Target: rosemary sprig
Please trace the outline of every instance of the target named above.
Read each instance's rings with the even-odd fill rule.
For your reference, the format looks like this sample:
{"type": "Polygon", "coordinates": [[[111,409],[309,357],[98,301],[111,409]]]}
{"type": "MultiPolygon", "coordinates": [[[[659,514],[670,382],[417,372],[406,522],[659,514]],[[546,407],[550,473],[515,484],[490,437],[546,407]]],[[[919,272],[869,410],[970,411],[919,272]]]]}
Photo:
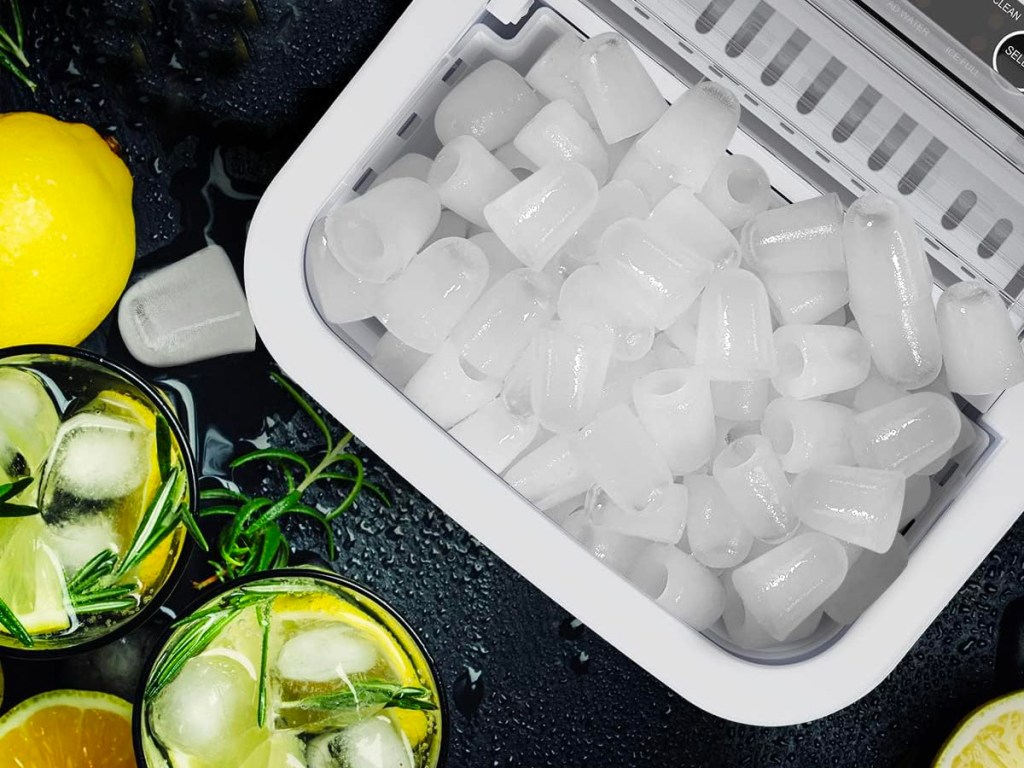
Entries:
{"type": "Polygon", "coordinates": [[[218,533],[215,549],[219,559],[209,561],[215,575],[196,586],[201,588],[215,581],[226,581],[257,572],[286,566],[289,562],[291,547],[281,528],[281,520],[288,516],[304,516],[312,519],[324,528],[330,558],[335,558],[335,543],[331,522],[351,507],[364,489],[387,505],[391,502],[380,488],[366,480],[362,460],[348,450],[354,435],[349,431],[336,440],[328,424],[296,386],[283,376],[272,372],[271,379],[288,393],[324,438],[323,457],[317,462],[286,448],[272,447],[258,449],[237,458],[229,465],[232,470],[257,462],[266,462],[279,471],[286,487],[286,494],[276,499],[220,488],[204,490],[199,496],[207,504],[199,514],[201,518],[230,517],[218,533]],[[349,488],[342,501],[328,512],[323,512],[306,503],[305,496],[313,485],[322,481],[347,484],[349,488]],[[349,472],[338,472],[338,468],[348,464],[349,472]]]}
{"type": "Polygon", "coordinates": [[[269,656],[270,632],[271,628],[270,613],[270,602],[266,601],[256,607],[257,619],[262,631],[259,680],[257,724],[261,729],[265,726],[268,696],[269,656]]]}
{"type": "Polygon", "coordinates": [[[277,596],[288,592],[291,588],[283,584],[242,586],[238,591],[230,593],[211,605],[177,621],[173,626],[182,630],[169,652],[162,656],[154,668],[146,687],[145,697],[149,702],[174,680],[188,661],[203,652],[216,637],[243,611],[251,607],[268,606],[277,596]]]}
{"type": "Polygon", "coordinates": [[[18,504],[8,501],[15,498],[34,482],[34,477],[24,477],[5,484],[0,484],[0,518],[11,517],[23,517],[32,516],[39,513],[38,507],[30,505],[18,504]]]}
{"type": "Polygon", "coordinates": [[[26,70],[31,66],[25,52],[25,44],[24,29],[19,0],[9,0],[10,13],[13,31],[9,31],[0,25],[0,65],[9,71],[28,88],[34,92],[38,85],[28,77],[26,70]]]}
{"type": "Polygon", "coordinates": [[[334,693],[309,697],[300,700],[289,706],[302,710],[335,711],[340,710],[357,709],[367,706],[380,705],[386,708],[394,708],[424,711],[432,711],[438,709],[429,689],[418,687],[408,687],[384,681],[361,681],[351,683],[348,689],[334,693]]]}
{"type": "Polygon", "coordinates": [[[24,626],[14,613],[3,600],[0,600],[0,626],[3,626],[5,630],[19,641],[24,647],[32,647],[35,643],[24,626]]]}

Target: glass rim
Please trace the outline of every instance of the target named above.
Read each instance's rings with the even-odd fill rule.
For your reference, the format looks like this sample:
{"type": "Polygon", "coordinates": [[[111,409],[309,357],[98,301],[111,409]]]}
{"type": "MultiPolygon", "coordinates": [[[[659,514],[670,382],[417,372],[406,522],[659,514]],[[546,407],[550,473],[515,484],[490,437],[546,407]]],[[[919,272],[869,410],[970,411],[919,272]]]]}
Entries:
{"type": "MultiPolygon", "coordinates": [[[[444,768],[447,764],[450,729],[447,697],[438,665],[420,636],[404,617],[390,603],[368,587],[334,571],[315,567],[301,567],[291,566],[251,574],[222,584],[205,594],[201,593],[180,613],[175,621],[186,617],[228,593],[249,584],[276,579],[304,578],[325,581],[351,590],[366,598],[386,612],[410,638],[423,658],[432,677],[438,697],[438,711],[440,720],[438,758],[435,768],[444,768]]],[[[132,703],[132,739],[137,764],[141,768],[150,768],[143,746],[142,734],[145,690],[152,670],[176,630],[173,622],[161,634],[142,667],[142,672],[132,703]]]]}
{"type": "MultiPolygon", "coordinates": [[[[177,415],[161,395],[156,386],[126,366],[97,353],[69,346],[50,344],[27,344],[0,348],[0,364],[13,357],[53,355],[66,357],[90,363],[107,370],[131,384],[144,394],[165,419],[181,453],[189,491],[189,511],[194,517],[198,509],[199,484],[198,471],[189,440],[177,415]]],[[[0,658],[21,661],[47,661],[63,659],[88,653],[121,639],[150,619],[163,605],[181,581],[195,548],[195,543],[186,529],[176,563],[164,582],[145,605],[123,622],[110,630],[88,640],[59,647],[33,649],[0,645],[0,658]]]]}

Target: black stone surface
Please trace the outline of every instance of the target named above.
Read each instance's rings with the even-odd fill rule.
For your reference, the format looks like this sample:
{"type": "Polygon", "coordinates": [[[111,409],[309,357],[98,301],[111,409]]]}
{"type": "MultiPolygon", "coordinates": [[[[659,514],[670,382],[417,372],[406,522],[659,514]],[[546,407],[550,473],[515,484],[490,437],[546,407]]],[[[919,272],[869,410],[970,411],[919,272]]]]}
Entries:
{"type": "MultiPolygon", "coordinates": [[[[794,728],[764,729],[732,724],[702,712],[651,678],[512,571],[365,450],[372,478],[387,488],[396,503],[387,510],[364,500],[340,522],[338,570],[379,590],[417,627],[439,663],[453,707],[451,767],[513,766],[518,767],[857,766],[925,765],[941,739],[965,713],[1004,687],[995,674],[995,638],[1000,616],[1010,601],[1024,594],[1024,524],[1016,525],[887,680],[864,699],[832,717],[794,728]]],[[[216,241],[241,265],[246,229],[259,193],[403,11],[405,3],[394,0],[73,0],[54,2],[22,0],[38,92],[34,95],[0,72],[0,111],[34,110],[90,124],[119,141],[134,176],[139,258],[136,277],[216,241]]],[[[209,471],[267,431],[272,441],[300,448],[314,438],[266,377],[272,361],[263,352],[149,374],[185,380],[196,396],[200,433],[211,447],[204,458],[209,471]]],[[[33,692],[56,686],[98,685],[118,690],[117,681],[100,680],[89,659],[59,664],[4,664],[9,683],[4,709],[33,692]]],[[[87,342],[89,347],[130,363],[110,321],[87,342]]],[[[132,639],[105,654],[130,677],[141,653],[132,639]]],[[[317,535],[293,528],[298,545],[323,550],[317,535]]],[[[178,605],[193,596],[187,584],[173,600],[178,605]]],[[[193,572],[203,574],[205,565],[197,558],[193,572]]]]}

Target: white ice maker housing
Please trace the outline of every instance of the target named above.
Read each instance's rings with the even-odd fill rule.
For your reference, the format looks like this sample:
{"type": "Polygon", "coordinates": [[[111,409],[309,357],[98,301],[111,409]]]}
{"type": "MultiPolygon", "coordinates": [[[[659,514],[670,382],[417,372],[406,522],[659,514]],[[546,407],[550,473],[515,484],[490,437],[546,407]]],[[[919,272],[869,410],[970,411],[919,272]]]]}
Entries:
{"type": "MultiPolygon", "coordinates": [[[[992,98],[949,78],[850,0],[550,0],[544,3],[515,0],[416,0],[276,178],[261,202],[249,234],[245,271],[249,301],[263,341],[283,368],[376,452],[482,542],[574,615],[689,701],[724,718],[755,724],[780,725],[816,719],[846,706],[876,686],[904,655],[1024,509],[1024,486],[1015,477],[1024,463],[1024,388],[961,405],[978,426],[976,444],[943,472],[931,503],[906,533],[913,550],[907,570],[876,604],[847,630],[826,622],[811,639],[763,654],[738,651],[713,631],[700,635],[674,619],[586,552],[425,416],[367,363],[383,328],[374,320],[334,327],[321,319],[306,283],[305,248],[311,225],[336,201],[356,195],[396,158],[409,151],[433,155],[440,146],[432,126],[433,110],[458,79],[483,60],[498,57],[524,73],[549,42],[570,29],[586,37],[616,28],[633,41],[667,100],[705,77],[724,82],[740,94],[744,108],[741,129],[729,150],[753,156],[765,166],[778,194],[793,201],[833,190],[846,202],[871,189],[900,197],[918,220],[938,283],[935,290],[963,278],[980,277],[1000,288],[1017,317],[1024,317],[1016,301],[1024,285],[1024,143],[1014,123],[1017,100],[992,98]]],[[[984,87],[1005,88],[995,79],[984,87]]]]}

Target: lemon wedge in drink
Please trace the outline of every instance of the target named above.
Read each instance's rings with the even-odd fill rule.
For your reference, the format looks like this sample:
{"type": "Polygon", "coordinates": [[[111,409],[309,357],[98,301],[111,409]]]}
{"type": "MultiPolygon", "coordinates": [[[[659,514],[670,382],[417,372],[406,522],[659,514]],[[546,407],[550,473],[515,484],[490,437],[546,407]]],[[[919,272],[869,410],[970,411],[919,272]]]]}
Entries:
{"type": "Polygon", "coordinates": [[[43,541],[45,526],[39,515],[22,518],[0,519],[0,597],[15,614],[30,635],[52,634],[69,629],[73,622],[68,609],[69,600],[63,571],[55,554],[43,541]]]}
{"type": "Polygon", "coordinates": [[[934,768],[988,768],[992,766],[1024,766],[1024,690],[994,700],[978,708],[967,717],[943,746],[938,757],[933,764],[934,768]]]}

